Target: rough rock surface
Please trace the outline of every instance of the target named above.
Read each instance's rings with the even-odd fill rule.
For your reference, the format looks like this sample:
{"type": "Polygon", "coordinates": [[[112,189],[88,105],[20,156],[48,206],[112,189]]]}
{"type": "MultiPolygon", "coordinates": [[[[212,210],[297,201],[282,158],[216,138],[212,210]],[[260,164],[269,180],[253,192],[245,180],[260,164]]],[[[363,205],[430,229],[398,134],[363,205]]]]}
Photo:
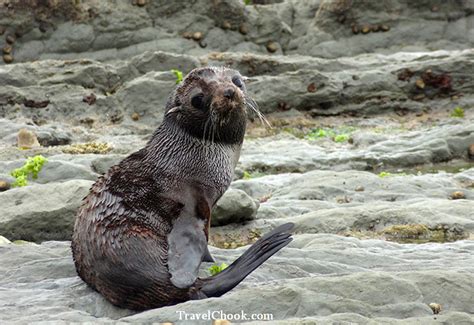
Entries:
{"type": "Polygon", "coordinates": [[[24,187],[11,189],[3,193],[0,197],[1,206],[2,211],[0,219],[0,232],[8,238],[35,241],[52,240],[50,239],[63,240],[70,239],[72,233],[74,216],[82,200],[88,192],[93,182],[82,180],[71,180],[66,182],[41,185],[32,185],[24,187]]]}
{"type": "MultiPolygon", "coordinates": [[[[254,0],[250,6],[236,0],[198,1],[94,1],[36,1],[8,0],[0,5],[0,135],[0,209],[0,323],[152,323],[168,321],[196,325],[196,320],[180,321],[178,312],[272,313],[274,324],[314,323],[321,324],[474,324],[474,154],[474,1],[443,1],[254,0]],[[210,234],[211,252],[218,262],[232,263],[257,237],[288,220],[296,223],[294,241],[222,298],[197,301],[140,313],[115,308],[78,279],[72,262],[69,243],[75,212],[95,179],[126,156],[144,146],[162,118],[165,103],[177,80],[172,68],[186,72],[203,65],[230,66],[248,77],[247,88],[274,127],[266,128],[252,115],[233,185],[217,205],[210,234]],[[23,165],[26,158],[40,154],[49,159],[35,179],[28,178],[28,186],[15,189],[10,171],[23,165]],[[17,136],[22,128],[34,133],[40,146],[25,150],[18,149],[17,136]],[[87,148],[103,145],[108,150],[78,154],[72,149],[79,144],[87,148]],[[441,314],[434,315],[428,304],[441,304],[441,314]]],[[[206,274],[209,263],[200,270],[206,274]]]]}
{"type": "MultiPolygon", "coordinates": [[[[25,245],[7,244],[0,247],[0,320],[7,323],[40,321],[149,323],[179,320],[179,311],[190,313],[201,313],[208,310],[234,314],[243,311],[249,315],[256,313],[271,313],[274,320],[285,320],[289,323],[305,320],[325,324],[344,322],[397,324],[404,320],[414,323],[433,324],[443,321],[454,324],[467,324],[473,321],[472,287],[474,270],[473,241],[467,241],[445,244],[399,244],[376,240],[361,240],[326,234],[309,235],[297,235],[289,247],[271,259],[234,290],[220,298],[188,302],[179,305],[135,314],[113,307],[98,294],[92,291],[76,276],[70,253],[69,242],[46,242],[40,245],[25,245]],[[442,304],[442,313],[434,316],[428,305],[433,302],[442,304]]],[[[226,250],[211,248],[211,252],[217,260],[229,263],[242,253],[244,249],[226,250]]],[[[210,322],[185,321],[181,324],[209,324],[210,322]]]]}

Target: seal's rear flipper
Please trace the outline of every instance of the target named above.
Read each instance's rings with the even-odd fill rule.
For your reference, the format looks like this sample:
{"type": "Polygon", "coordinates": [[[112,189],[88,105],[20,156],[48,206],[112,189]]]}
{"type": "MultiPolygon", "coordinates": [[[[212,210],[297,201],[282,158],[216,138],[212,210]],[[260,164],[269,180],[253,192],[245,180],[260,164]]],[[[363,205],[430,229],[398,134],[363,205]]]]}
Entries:
{"type": "Polygon", "coordinates": [[[231,290],[236,286],[258,267],[292,240],[290,232],[295,224],[287,223],[278,227],[261,238],[256,242],[241,256],[227,268],[218,274],[208,278],[202,279],[202,286],[200,290],[206,297],[218,297],[231,290]]]}

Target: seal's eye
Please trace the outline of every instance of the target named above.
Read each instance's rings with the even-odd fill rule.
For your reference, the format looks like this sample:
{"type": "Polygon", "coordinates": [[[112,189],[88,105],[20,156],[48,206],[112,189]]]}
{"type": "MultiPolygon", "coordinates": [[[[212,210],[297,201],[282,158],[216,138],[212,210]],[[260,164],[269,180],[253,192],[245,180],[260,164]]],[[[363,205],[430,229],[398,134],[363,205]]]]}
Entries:
{"type": "Polygon", "coordinates": [[[243,87],[243,83],[241,78],[239,76],[235,76],[232,78],[232,82],[238,87],[241,88],[243,87]]]}
{"type": "Polygon", "coordinates": [[[204,107],[204,94],[200,93],[192,97],[191,102],[192,106],[197,109],[203,109],[204,107]]]}

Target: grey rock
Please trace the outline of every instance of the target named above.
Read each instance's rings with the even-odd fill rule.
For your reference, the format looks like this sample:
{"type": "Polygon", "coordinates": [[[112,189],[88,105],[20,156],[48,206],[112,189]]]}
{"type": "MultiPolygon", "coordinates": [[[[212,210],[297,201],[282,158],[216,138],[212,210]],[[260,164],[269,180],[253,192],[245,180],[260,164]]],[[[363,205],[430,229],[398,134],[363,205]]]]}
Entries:
{"type": "Polygon", "coordinates": [[[91,166],[94,171],[99,174],[103,174],[107,172],[109,168],[119,163],[125,157],[122,155],[108,155],[94,159],[91,163],[91,166]]]}
{"type": "MultiPolygon", "coordinates": [[[[302,174],[291,174],[271,175],[249,180],[240,180],[233,182],[232,187],[244,190],[255,199],[266,197],[257,214],[257,220],[249,224],[248,228],[268,229],[269,224],[274,226],[290,221],[296,223],[296,230],[306,233],[331,233],[370,232],[383,233],[384,229],[394,225],[423,224],[433,231],[439,230],[444,232],[445,240],[460,238],[469,238],[474,232],[474,219],[471,212],[474,207],[474,193],[465,177],[461,178],[456,174],[445,173],[416,175],[397,175],[381,177],[369,172],[353,171],[336,172],[330,171],[314,171],[302,174]],[[464,200],[451,200],[451,194],[456,191],[461,191],[466,195],[464,200]],[[360,186],[364,186],[364,191],[357,191],[360,186]]],[[[463,172],[464,176],[473,173],[471,169],[463,172]]]]}
{"type": "MultiPolygon", "coordinates": [[[[95,180],[99,176],[89,168],[81,165],[66,161],[58,160],[54,160],[54,158],[49,158],[47,162],[43,166],[41,170],[38,174],[38,179],[27,178],[29,182],[38,183],[42,184],[61,181],[60,182],[77,179],[90,180],[95,180]]],[[[9,173],[15,169],[21,167],[25,162],[25,160],[13,160],[15,161],[4,162],[0,161],[0,173],[9,173]]]]}
{"type": "Polygon", "coordinates": [[[7,238],[12,240],[19,239],[31,241],[60,240],[65,240],[69,239],[72,233],[74,218],[76,212],[80,205],[82,200],[88,192],[92,182],[85,180],[72,180],[67,182],[46,184],[42,185],[38,184],[12,189],[8,191],[0,193],[0,200],[2,209],[2,213],[0,219],[0,233],[7,238]]]}
{"type": "Polygon", "coordinates": [[[229,189],[218,201],[212,211],[211,226],[220,226],[232,223],[238,223],[253,220],[256,216],[259,206],[259,202],[253,199],[243,191],[235,189],[229,189]]]}
{"type": "MultiPolygon", "coordinates": [[[[473,322],[470,285],[473,280],[473,241],[462,241],[446,244],[403,245],[376,240],[361,240],[326,234],[298,234],[290,245],[268,261],[231,292],[219,298],[189,301],[178,305],[137,313],[115,308],[97,293],[90,289],[76,276],[70,252],[69,242],[47,242],[36,246],[11,245],[1,246],[0,263],[0,301],[15,300],[15,305],[0,304],[0,309],[4,321],[28,322],[40,317],[44,321],[80,321],[138,323],[173,321],[179,324],[208,324],[210,321],[202,322],[180,320],[178,311],[201,314],[205,311],[223,311],[227,313],[267,313],[272,315],[275,323],[288,324],[301,321],[325,323],[348,321],[391,324],[411,322],[431,323],[434,317],[428,304],[435,301],[443,305],[443,312],[436,317],[450,321],[473,322]]],[[[224,250],[211,247],[211,253],[220,262],[230,263],[243,253],[245,248],[224,250]]]]}
{"type": "Polygon", "coordinates": [[[34,126],[21,123],[17,123],[9,120],[4,119],[0,119],[0,126],[2,130],[0,132],[0,140],[8,144],[13,145],[17,145],[17,137],[19,129],[26,129],[34,132],[39,142],[43,146],[48,146],[65,145],[70,143],[72,136],[70,132],[66,131],[63,126],[58,125],[46,126],[34,126]]]}
{"type": "Polygon", "coordinates": [[[62,161],[53,160],[49,160],[43,167],[38,175],[38,179],[34,180],[38,183],[42,184],[56,182],[63,182],[69,180],[96,180],[98,175],[90,170],[90,168],[68,162],[62,161]]]}
{"type": "Polygon", "coordinates": [[[345,170],[349,169],[362,170],[373,170],[391,168],[406,168],[419,165],[449,161],[456,158],[467,158],[467,148],[474,140],[474,125],[468,120],[464,122],[452,125],[440,125],[421,131],[415,131],[389,136],[379,136],[373,133],[372,144],[364,143],[356,137],[356,149],[349,144],[338,144],[331,141],[330,145],[324,146],[319,141],[303,141],[294,137],[282,135],[245,141],[241,158],[239,163],[241,169],[249,171],[262,171],[266,173],[303,172],[316,169],[322,169],[345,170]],[[280,154],[283,150],[285,155],[280,154]]]}

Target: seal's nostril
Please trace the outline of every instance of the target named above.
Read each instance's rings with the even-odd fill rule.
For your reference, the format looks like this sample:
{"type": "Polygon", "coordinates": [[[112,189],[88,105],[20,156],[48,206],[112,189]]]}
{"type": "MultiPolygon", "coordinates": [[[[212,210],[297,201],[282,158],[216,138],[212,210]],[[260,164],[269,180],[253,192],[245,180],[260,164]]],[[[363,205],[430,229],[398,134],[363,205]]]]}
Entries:
{"type": "Polygon", "coordinates": [[[235,94],[235,93],[234,89],[230,88],[229,88],[225,90],[224,91],[224,97],[225,97],[229,99],[233,99],[235,94]]]}

